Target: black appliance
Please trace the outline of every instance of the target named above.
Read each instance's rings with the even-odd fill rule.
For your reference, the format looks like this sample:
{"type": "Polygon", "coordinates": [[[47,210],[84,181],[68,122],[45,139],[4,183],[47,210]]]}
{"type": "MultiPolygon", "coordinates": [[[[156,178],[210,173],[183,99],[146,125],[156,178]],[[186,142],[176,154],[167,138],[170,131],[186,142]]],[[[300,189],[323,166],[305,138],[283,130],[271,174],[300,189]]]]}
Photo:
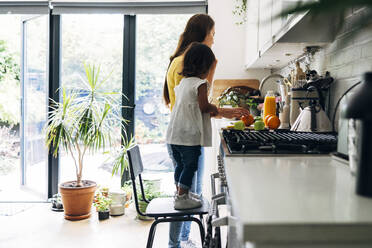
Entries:
{"type": "Polygon", "coordinates": [[[222,135],[229,153],[232,155],[255,155],[259,154],[263,155],[278,154],[327,154],[337,150],[337,135],[334,133],[322,133],[298,132],[285,130],[265,131],[243,130],[245,131],[229,129],[224,129],[222,135]]]}

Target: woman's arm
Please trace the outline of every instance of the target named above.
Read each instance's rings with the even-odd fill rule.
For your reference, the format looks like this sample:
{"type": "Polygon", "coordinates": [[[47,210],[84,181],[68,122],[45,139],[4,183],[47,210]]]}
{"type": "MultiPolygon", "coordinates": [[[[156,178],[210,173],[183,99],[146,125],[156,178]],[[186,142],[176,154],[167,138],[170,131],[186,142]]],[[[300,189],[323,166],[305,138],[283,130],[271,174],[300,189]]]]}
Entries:
{"type": "Polygon", "coordinates": [[[216,106],[212,104],[209,103],[208,99],[207,84],[205,83],[198,87],[198,99],[199,107],[202,113],[211,113],[212,116],[214,116],[218,114],[218,111],[216,106]]]}

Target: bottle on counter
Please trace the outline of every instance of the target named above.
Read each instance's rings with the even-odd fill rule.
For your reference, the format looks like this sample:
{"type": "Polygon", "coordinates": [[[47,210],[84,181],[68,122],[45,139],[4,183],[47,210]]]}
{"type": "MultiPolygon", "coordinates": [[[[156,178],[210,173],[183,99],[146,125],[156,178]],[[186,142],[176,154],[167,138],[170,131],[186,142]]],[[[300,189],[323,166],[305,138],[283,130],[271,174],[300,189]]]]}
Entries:
{"type": "Polygon", "coordinates": [[[280,114],[279,112],[279,117],[281,124],[279,128],[282,129],[289,129],[290,125],[289,126],[290,118],[290,95],[286,95],[285,101],[284,105],[283,110],[280,114]]]}
{"type": "Polygon", "coordinates": [[[264,119],[267,115],[276,115],[276,100],[275,95],[273,91],[268,91],[265,97],[264,102],[264,111],[263,115],[264,119]]]}

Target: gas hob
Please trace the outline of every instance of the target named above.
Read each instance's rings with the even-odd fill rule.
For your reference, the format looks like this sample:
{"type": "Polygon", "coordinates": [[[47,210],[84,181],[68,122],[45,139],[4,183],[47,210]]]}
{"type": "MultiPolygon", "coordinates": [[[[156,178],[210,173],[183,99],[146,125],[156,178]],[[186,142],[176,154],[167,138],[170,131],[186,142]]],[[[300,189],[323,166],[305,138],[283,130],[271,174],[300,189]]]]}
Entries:
{"type": "Polygon", "coordinates": [[[285,130],[267,131],[244,130],[244,131],[228,129],[224,129],[222,132],[222,136],[225,142],[228,152],[232,155],[268,155],[311,154],[327,154],[336,151],[337,147],[337,135],[333,133],[321,133],[297,132],[285,130]]]}

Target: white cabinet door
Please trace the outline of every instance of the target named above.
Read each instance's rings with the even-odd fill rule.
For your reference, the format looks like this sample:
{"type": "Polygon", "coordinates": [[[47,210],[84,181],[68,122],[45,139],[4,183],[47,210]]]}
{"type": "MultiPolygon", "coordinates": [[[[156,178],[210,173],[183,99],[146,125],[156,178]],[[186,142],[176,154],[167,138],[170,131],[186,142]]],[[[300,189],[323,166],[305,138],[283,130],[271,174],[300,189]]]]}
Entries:
{"type": "Polygon", "coordinates": [[[281,30],[283,27],[287,25],[291,21],[291,17],[293,17],[293,14],[281,17],[279,17],[279,14],[284,11],[290,8],[295,6],[300,2],[304,2],[315,1],[313,0],[273,0],[272,11],[272,37],[275,43],[277,37],[276,36],[281,30]]]}
{"type": "Polygon", "coordinates": [[[259,8],[259,36],[258,40],[259,48],[260,51],[267,49],[267,48],[271,42],[272,34],[272,12],[273,0],[260,0],[259,3],[260,3],[259,8]]]}
{"type": "Polygon", "coordinates": [[[246,34],[246,66],[249,67],[255,61],[259,58],[258,36],[259,18],[259,1],[261,0],[251,0],[247,2],[247,13],[246,34]]]}
{"type": "Polygon", "coordinates": [[[279,14],[282,12],[283,8],[284,10],[283,5],[285,1],[281,0],[275,0],[274,2],[273,0],[272,13],[272,35],[274,40],[275,40],[275,36],[280,30],[286,21],[286,17],[279,17],[279,14]]]}

